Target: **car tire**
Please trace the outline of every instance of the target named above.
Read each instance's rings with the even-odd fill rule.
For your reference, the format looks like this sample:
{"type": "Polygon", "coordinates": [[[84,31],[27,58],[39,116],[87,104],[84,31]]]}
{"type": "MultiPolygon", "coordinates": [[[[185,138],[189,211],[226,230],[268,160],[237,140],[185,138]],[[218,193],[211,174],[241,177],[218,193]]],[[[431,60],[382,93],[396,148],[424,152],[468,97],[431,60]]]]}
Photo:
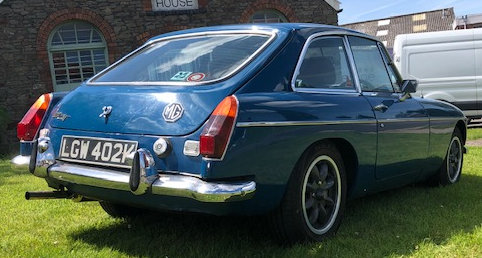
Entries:
{"type": "Polygon", "coordinates": [[[99,203],[103,210],[112,217],[117,218],[122,218],[126,219],[129,218],[133,218],[147,213],[149,211],[142,209],[138,208],[120,204],[110,202],[106,201],[99,201],[99,203]]]}
{"type": "Polygon", "coordinates": [[[304,241],[320,241],[327,237],[334,235],[339,227],[345,209],[347,189],[345,171],[341,156],[339,152],[334,145],[329,142],[323,142],[312,147],[305,152],[297,163],[288,183],[286,191],[280,206],[272,213],[272,220],[276,237],[284,244],[291,244],[304,241]]]}
{"type": "Polygon", "coordinates": [[[437,174],[436,173],[432,179],[433,183],[432,184],[445,186],[457,183],[460,179],[462,171],[463,163],[463,138],[462,134],[458,128],[456,128],[453,133],[451,139],[445,158],[441,167],[437,174]]]}

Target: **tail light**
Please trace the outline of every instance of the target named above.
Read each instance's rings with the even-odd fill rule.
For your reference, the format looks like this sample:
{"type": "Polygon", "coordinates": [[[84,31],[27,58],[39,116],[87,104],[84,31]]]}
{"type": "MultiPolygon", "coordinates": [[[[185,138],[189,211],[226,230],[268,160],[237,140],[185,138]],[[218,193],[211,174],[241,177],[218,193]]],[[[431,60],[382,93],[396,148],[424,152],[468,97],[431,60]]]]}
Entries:
{"type": "Polygon", "coordinates": [[[51,98],[51,94],[45,94],[40,96],[37,100],[30,108],[24,116],[17,126],[17,136],[20,140],[29,141],[33,140],[39,128],[43,118],[45,114],[50,103],[51,98]]]}
{"type": "Polygon", "coordinates": [[[229,142],[237,115],[238,109],[238,102],[235,96],[228,96],[218,105],[208,120],[200,137],[200,154],[209,158],[222,158],[229,142]]]}

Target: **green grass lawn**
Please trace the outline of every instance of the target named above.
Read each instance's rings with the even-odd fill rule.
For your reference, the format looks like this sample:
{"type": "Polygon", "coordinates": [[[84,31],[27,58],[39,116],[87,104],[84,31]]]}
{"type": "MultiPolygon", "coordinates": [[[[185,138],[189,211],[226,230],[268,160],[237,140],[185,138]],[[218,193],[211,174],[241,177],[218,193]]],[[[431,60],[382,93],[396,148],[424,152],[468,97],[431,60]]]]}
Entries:
{"type": "Polygon", "coordinates": [[[482,138],[482,128],[473,128],[469,129],[469,132],[467,136],[467,140],[473,140],[482,138]]]}
{"type": "MultiPolygon", "coordinates": [[[[337,235],[323,242],[284,247],[280,246],[273,241],[264,218],[220,217],[193,215],[153,214],[130,221],[109,218],[96,202],[77,203],[67,200],[53,200],[25,201],[24,191],[48,190],[45,181],[35,177],[26,172],[11,168],[6,158],[0,162],[0,257],[148,257],[152,256],[171,257],[253,257],[258,256],[281,257],[439,257],[482,257],[482,147],[470,147],[465,159],[463,177],[458,184],[448,187],[435,187],[411,186],[382,193],[349,202],[345,217],[337,235]]],[[[472,128],[468,134],[472,138],[472,128]]]]}

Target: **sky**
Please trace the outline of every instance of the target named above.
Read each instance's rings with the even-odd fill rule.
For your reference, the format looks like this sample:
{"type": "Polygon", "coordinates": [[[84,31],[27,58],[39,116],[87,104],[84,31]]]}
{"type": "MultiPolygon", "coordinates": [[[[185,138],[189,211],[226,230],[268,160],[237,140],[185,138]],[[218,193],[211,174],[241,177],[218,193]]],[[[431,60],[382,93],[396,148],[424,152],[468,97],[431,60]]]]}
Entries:
{"type": "Polygon", "coordinates": [[[468,14],[475,14],[482,13],[482,0],[368,0],[339,0],[341,3],[341,7],[343,10],[338,16],[339,21],[338,22],[340,25],[350,23],[385,18],[392,16],[421,12],[445,8],[454,7],[456,17],[468,14]]]}

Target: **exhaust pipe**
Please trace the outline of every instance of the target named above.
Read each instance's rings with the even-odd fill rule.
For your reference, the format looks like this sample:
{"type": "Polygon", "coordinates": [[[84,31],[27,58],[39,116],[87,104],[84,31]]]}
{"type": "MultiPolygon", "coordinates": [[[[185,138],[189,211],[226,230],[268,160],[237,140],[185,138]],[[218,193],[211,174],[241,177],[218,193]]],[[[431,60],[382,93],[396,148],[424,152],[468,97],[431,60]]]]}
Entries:
{"type": "Polygon", "coordinates": [[[28,200],[47,199],[63,199],[70,198],[72,195],[64,191],[40,191],[36,192],[26,192],[25,195],[25,199],[28,200]]]}

